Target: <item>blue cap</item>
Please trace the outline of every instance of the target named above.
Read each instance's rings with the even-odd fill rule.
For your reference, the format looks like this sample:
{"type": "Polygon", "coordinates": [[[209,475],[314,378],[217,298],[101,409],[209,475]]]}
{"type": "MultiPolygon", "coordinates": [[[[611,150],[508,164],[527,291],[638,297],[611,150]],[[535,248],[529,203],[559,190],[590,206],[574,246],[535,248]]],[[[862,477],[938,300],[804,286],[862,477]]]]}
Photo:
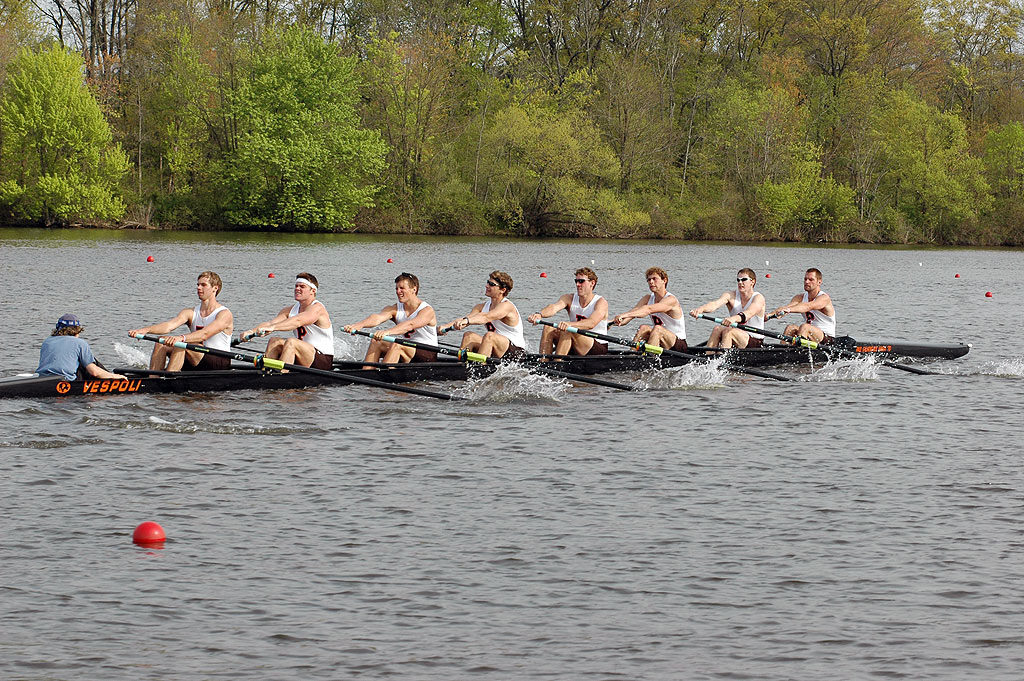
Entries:
{"type": "Polygon", "coordinates": [[[59,318],[56,324],[56,329],[60,329],[75,326],[81,326],[81,323],[78,317],[72,314],[65,314],[59,318]]]}

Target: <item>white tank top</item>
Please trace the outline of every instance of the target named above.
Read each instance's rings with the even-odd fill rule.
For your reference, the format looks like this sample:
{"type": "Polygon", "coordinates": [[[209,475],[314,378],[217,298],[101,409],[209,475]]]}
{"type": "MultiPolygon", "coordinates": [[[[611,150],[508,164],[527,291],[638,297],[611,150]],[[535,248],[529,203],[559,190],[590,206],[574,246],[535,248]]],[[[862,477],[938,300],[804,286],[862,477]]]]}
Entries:
{"type": "MultiPolygon", "coordinates": [[[[514,326],[510,326],[498,318],[486,324],[488,331],[493,331],[504,337],[509,339],[511,345],[518,347],[525,350],[526,346],[524,335],[524,330],[523,319],[515,305],[506,299],[506,302],[512,304],[518,316],[518,323],[514,326]]],[[[492,299],[487,298],[481,311],[485,314],[490,310],[492,299]]]]}
{"type": "MultiPolygon", "coordinates": [[[[210,314],[205,317],[201,315],[201,303],[194,308],[192,318],[189,324],[190,331],[196,331],[204,328],[213,323],[217,315],[222,311],[227,310],[226,306],[220,305],[213,310],[210,314]]],[[[203,346],[213,349],[228,351],[231,349],[231,336],[232,328],[229,327],[206,339],[203,343],[203,346]]]]}
{"type": "MultiPolygon", "coordinates": [[[[318,351],[322,354],[333,357],[334,353],[334,347],[333,324],[325,329],[314,323],[307,326],[301,326],[293,330],[295,337],[310,344],[318,351]]],[[[288,316],[293,317],[299,314],[300,303],[297,300],[289,312],[288,316]]],[[[320,305],[326,307],[318,300],[314,300],[313,305],[320,305]]]]}
{"type": "MultiPolygon", "coordinates": [[[[429,324],[404,334],[405,338],[416,342],[434,346],[438,345],[436,330],[435,326],[429,324]]],[[[428,303],[421,301],[421,303],[411,315],[406,316],[405,307],[401,302],[397,304],[395,320],[396,325],[415,317],[424,309],[430,306],[428,303]]]]}
{"type": "MultiPolygon", "coordinates": [[[[810,310],[805,313],[806,322],[822,330],[825,335],[835,338],[836,334],[836,317],[826,315],[820,310],[810,310]]],[[[808,302],[808,296],[806,290],[803,294],[803,298],[802,302],[808,302]]],[[[815,299],[825,293],[820,290],[815,299]]]]}
{"type": "MultiPolygon", "coordinates": [[[[764,297],[758,292],[754,292],[751,296],[746,305],[742,305],[739,290],[734,292],[734,305],[730,307],[728,316],[734,316],[745,312],[751,305],[758,296],[764,297]]],[[[754,327],[760,329],[764,329],[764,315],[759,316],[748,317],[744,325],[754,327]]],[[[751,332],[748,332],[752,338],[764,339],[764,335],[751,332]]]]}
{"type": "MultiPolygon", "coordinates": [[[[677,319],[673,318],[666,312],[656,312],[651,315],[654,325],[662,325],[679,339],[685,340],[685,326],[684,315],[677,319]]],[[[648,305],[653,305],[655,302],[655,295],[652,291],[649,298],[648,305]]],[[[667,292],[666,297],[671,294],[667,292]]]]}
{"type": "MultiPolygon", "coordinates": [[[[597,302],[603,297],[595,294],[589,305],[581,308],[578,293],[574,293],[571,304],[568,311],[571,322],[576,322],[590,317],[593,313],[597,302]]],[[[607,334],[608,326],[607,317],[591,330],[596,333],[607,334]]],[[[597,341],[604,344],[604,341],[597,341]]]]}

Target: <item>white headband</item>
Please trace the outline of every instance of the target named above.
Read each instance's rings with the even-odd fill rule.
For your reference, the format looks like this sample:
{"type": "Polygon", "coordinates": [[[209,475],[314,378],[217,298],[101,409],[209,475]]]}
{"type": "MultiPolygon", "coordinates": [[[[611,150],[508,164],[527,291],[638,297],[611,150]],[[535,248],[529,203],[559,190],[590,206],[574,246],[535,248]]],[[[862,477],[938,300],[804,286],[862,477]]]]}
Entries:
{"type": "Polygon", "coordinates": [[[308,286],[315,292],[317,291],[317,286],[307,279],[302,277],[298,277],[295,282],[295,284],[304,284],[308,286]]]}

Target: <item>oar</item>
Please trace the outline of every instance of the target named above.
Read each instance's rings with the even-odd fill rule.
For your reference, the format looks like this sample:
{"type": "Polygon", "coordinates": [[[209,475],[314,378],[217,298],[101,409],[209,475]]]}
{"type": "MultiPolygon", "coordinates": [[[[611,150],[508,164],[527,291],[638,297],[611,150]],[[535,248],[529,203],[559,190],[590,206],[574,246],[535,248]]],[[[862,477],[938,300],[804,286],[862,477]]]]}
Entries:
{"type": "MultiPolygon", "coordinates": [[[[860,359],[861,355],[833,344],[824,346],[817,342],[797,336],[791,336],[742,324],[733,324],[732,326],[745,331],[771,337],[792,345],[798,345],[805,348],[827,352],[835,352],[842,357],[860,359]]],[[[879,358],[880,363],[890,367],[921,375],[941,375],[941,372],[935,372],[879,358]]],[[[720,324],[725,320],[701,313],[701,318],[720,324]]]]}
{"type": "MultiPolygon", "coordinates": [[[[383,382],[348,373],[317,369],[291,363],[286,363],[276,359],[267,358],[259,353],[255,355],[241,352],[226,351],[178,341],[174,343],[174,347],[237,360],[241,362],[250,363],[259,368],[294,371],[332,378],[337,380],[360,384],[445,400],[463,400],[467,398],[449,394],[383,382]]],[[[160,342],[160,336],[149,334],[135,337],[153,342],[160,342]]]]}
{"type": "MultiPolygon", "coordinates": [[[[492,358],[482,354],[462,349],[457,349],[442,345],[431,345],[418,342],[402,337],[384,335],[381,340],[409,347],[456,357],[460,360],[478,363],[496,365],[504,363],[498,358],[492,358]]],[[[566,379],[628,391],[635,391],[639,390],[634,386],[562,371],[537,364],[531,363],[528,368],[533,371],[561,377],[566,379]]],[[[369,337],[373,337],[372,333],[362,330],[355,330],[350,333],[369,337]]]]}
{"type": "MultiPolygon", "coordinates": [[[[633,341],[588,330],[582,330],[568,325],[567,329],[569,332],[630,347],[642,352],[655,355],[663,355],[676,356],[693,361],[698,361],[707,359],[691,354],[663,348],[640,341],[633,341]]],[[[734,366],[726,364],[725,368],[731,371],[782,381],[791,381],[791,378],[750,368],[734,366]]],[[[558,324],[543,320],[539,320],[540,324],[557,328],[558,324]]]]}

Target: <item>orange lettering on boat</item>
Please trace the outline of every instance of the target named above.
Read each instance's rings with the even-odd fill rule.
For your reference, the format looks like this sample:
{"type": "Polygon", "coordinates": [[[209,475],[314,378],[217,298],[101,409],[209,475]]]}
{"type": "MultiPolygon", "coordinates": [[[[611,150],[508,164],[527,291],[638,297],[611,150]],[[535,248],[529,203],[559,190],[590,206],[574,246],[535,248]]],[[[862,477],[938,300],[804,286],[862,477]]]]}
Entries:
{"type": "Polygon", "coordinates": [[[65,394],[69,392],[71,388],[71,384],[66,381],[60,381],[56,386],[56,391],[60,394],[65,394]]]}

